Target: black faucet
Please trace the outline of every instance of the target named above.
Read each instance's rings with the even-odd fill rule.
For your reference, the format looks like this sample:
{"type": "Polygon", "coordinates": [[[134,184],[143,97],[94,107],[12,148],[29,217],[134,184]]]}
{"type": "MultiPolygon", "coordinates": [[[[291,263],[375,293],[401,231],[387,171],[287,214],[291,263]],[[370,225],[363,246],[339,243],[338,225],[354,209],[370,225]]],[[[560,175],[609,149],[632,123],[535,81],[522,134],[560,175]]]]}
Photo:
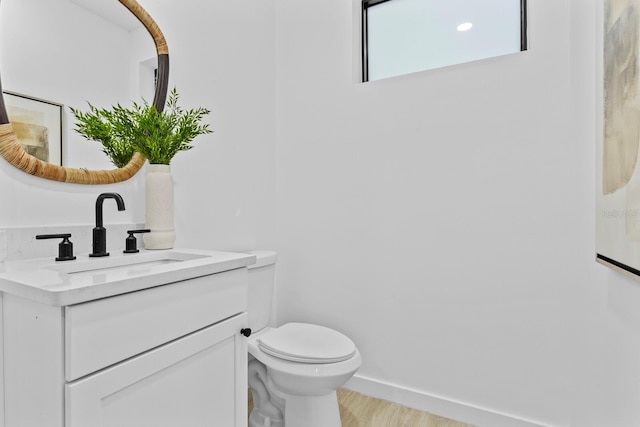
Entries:
{"type": "Polygon", "coordinates": [[[110,255],[106,250],[106,230],[103,225],[103,201],[108,198],[115,199],[119,211],[125,211],[125,205],[121,196],[117,193],[101,193],[96,200],[96,226],[93,230],[93,252],[88,256],[93,257],[101,257],[110,255]]]}

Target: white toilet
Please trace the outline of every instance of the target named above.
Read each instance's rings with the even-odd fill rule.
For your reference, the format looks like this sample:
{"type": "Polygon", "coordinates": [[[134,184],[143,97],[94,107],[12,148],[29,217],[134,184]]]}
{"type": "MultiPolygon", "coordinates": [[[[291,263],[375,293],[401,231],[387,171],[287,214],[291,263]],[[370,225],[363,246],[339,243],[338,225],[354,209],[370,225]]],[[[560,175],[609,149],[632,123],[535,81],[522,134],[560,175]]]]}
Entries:
{"type": "Polygon", "coordinates": [[[268,251],[256,251],[257,263],[249,267],[249,288],[248,292],[249,306],[249,326],[253,331],[248,341],[249,357],[248,380],[252,393],[254,408],[249,417],[249,427],[341,427],[336,391],[350,379],[362,363],[361,355],[353,342],[346,336],[336,331],[322,326],[304,323],[289,323],[279,327],[269,327],[272,305],[277,253],[268,251]]]}

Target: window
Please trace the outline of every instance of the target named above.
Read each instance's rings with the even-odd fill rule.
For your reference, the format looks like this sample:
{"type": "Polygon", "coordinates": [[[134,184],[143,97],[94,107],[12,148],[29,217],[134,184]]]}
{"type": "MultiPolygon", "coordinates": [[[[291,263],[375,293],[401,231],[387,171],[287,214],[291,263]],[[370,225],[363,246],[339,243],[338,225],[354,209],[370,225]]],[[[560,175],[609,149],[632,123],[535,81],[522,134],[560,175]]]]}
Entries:
{"type": "Polygon", "coordinates": [[[527,50],[526,25],[526,0],[363,0],[363,81],[374,80],[517,52],[527,50]]]}

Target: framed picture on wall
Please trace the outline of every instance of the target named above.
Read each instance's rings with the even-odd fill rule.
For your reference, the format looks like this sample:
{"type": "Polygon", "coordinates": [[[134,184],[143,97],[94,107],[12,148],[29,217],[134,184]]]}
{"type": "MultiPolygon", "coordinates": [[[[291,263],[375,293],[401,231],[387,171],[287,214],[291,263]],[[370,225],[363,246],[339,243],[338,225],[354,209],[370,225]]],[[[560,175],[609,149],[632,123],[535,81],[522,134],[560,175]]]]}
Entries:
{"type": "Polygon", "coordinates": [[[627,0],[599,0],[598,5],[598,27],[597,76],[599,84],[597,90],[597,157],[596,230],[596,258],[598,262],[640,281],[640,61],[640,3],[627,0]]]}
{"type": "Polygon", "coordinates": [[[27,153],[41,160],[62,166],[62,116],[63,106],[57,103],[10,92],[3,92],[8,116],[18,140],[27,153]]]}

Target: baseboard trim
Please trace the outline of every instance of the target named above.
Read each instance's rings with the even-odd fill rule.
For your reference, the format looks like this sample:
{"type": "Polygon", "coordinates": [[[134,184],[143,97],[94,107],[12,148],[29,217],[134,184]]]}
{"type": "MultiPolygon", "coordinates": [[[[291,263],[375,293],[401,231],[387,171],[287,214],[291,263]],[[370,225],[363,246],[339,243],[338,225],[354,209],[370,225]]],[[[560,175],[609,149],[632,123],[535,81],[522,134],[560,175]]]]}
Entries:
{"type": "Polygon", "coordinates": [[[357,375],[349,380],[344,388],[366,395],[396,403],[418,410],[428,412],[459,421],[471,424],[477,427],[551,427],[550,425],[487,409],[446,398],[430,394],[370,378],[357,375]]]}

